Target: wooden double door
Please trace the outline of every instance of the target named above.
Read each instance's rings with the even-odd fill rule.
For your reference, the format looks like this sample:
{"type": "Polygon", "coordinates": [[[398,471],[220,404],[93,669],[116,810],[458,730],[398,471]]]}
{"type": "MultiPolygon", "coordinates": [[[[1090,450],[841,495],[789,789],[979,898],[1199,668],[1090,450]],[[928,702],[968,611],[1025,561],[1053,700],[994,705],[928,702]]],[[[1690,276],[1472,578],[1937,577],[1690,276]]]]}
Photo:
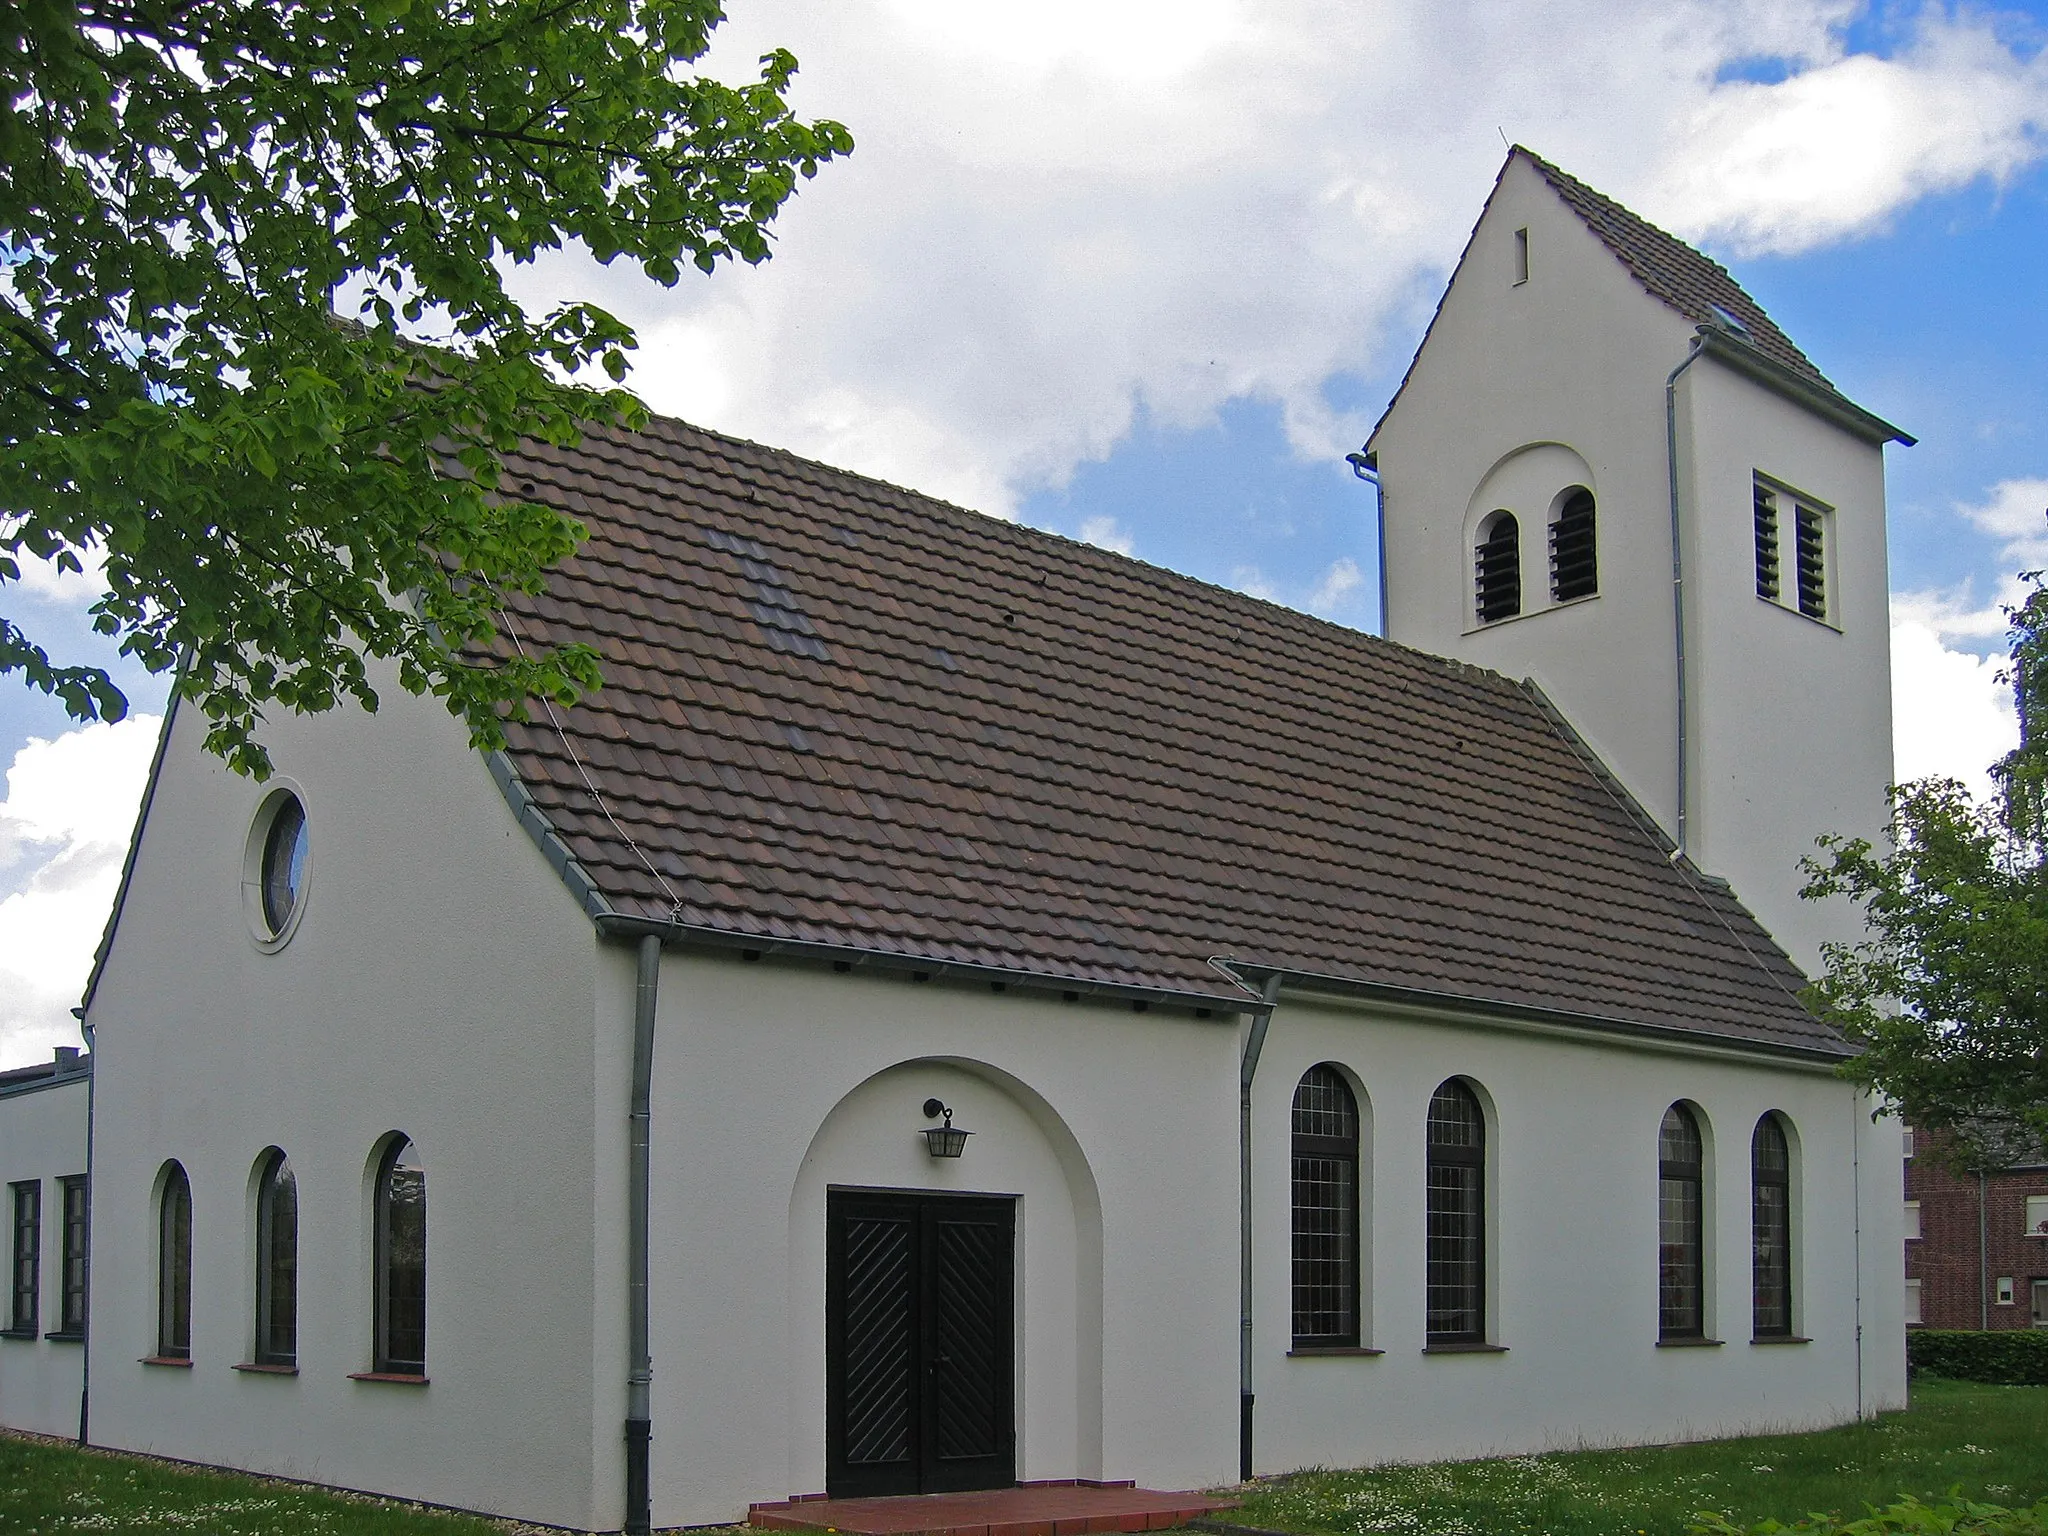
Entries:
{"type": "Polygon", "coordinates": [[[1014,1198],[897,1191],[833,1191],[827,1200],[827,1492],[834,1497],[955,1491],[1012,1485],[1016,1479],[1014,1420],[1014,1198]]]}

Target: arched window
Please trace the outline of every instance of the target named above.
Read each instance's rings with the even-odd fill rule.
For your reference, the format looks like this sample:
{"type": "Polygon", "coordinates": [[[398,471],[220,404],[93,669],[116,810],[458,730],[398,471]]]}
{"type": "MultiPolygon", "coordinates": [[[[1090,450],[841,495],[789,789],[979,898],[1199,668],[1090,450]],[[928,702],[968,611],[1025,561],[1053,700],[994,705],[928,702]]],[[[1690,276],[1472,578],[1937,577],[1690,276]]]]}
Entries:
{"type": "Polygon", "coordinates": [[[285,1154],[273,1148],[266,1156],[258,1188],[257,1211],[257,1291],[255,1363],[265,1365],[296,1366],[296,1274],[298,1211],[295,1177],[285,1154]]]}
{"type": "Polygon", "coordinates": [[[1790,1196],[1790,1160],[1787,1136],[1775,1113],[1766,1113],[1758,1122],[1752,1140],[1753,1333],[1757,1337],[1789,1337],[1792,1333],[1792,1242],[1790,1196]]]}
{"type": "Polygon", "coordinates": [[[1485,1131],[1483,1114],[1474,1093],[1458,1079],[1447,1080],[1435,1091],[1428,1110],[1426,1169],[1426,1344],[1481,1343],[1485,1333],[1484,1235],[1485,1219],[1485,1131]]]}
{"type": "Polygon", "coordinates": [[[1517,616],[1521,611],[1521,579],[1518,523],[1512,512],[1497,510],[1482,523],[1475,555],[1476,609],[1480,624],[1488,624],[1517,616]]]}
{"type": "Polygon", "coordinates": [[[1684,1339],[1704,1337],[1703,1142],[1696,1119],[1684,1104],[1672,1104],[1664,1116],[1659,1135],[1659,1330],[1661,1339],[1684,1339]]]}
{"type": "Polygon", "coordinates": [[[401,1135],[392,1139],[381,1160],[375,1186],[376,1343],[374,1369],[379,1373],[424,1374],[426,1330],[426,1176],[412,1143],[401,1135]]]}
{"type": "Polygon", "coordinates": [[[160,1192],[159,1219],[158,1288],[159,1308],[155,1354],[159,1359],[190,1359],[191,1261],[191,1198],[188,1178],[180,1163],[169,1163],[160,1192]]]}
{"type": "Polygon", "coordinates": [[[1595,498],[1585,487],[1575,487],[1566,493],[1550,528],[1550,570],[1553,601],[1562,602],[1598,594],[1595,498]]]}
{"type": "Polygon", "coordinates": [[[1299,1082],[1292,1105],[1292,1282],[1294,1343],[1298,1346],[1356,1346],[1359,1342],[1359,1114],[1351,1088],[1337,1069],[1325,1063],[1310,1069],[1299,1082]]]}

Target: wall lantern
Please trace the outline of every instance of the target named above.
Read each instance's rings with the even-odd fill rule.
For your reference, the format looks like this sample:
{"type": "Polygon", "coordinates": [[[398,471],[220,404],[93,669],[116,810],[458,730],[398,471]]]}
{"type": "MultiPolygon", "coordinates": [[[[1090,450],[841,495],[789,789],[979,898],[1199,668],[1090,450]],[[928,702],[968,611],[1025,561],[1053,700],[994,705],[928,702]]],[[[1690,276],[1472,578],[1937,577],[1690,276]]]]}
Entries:
{"type": "Polygon", "coordinates": [[[973,1133],[967,1130],[955,1128],[952,1124],[953,1111],[936,1098],[929,1098],[924,1102],[923,1113],[928,1120],[944,1116],[944,1125],[928,1127],[923,1130],[929,1155],[934,1158],[958,1158],[962,1155],[967,1137],[973,1133]]]}

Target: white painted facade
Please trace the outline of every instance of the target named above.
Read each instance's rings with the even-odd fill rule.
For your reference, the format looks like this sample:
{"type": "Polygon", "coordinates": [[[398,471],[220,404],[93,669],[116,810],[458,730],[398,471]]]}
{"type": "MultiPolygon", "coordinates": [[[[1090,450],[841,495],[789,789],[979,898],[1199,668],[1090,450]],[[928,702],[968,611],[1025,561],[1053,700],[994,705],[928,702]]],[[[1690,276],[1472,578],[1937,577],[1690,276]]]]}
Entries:
{"type": "MultiPolygon", "coordinates": [[[[75,1436],[79,1430],[84,1347],[80,1342],[48,1337],[59,1328],[62,1293],[63,1213],[60,1179],[87,1174],[90,1078],[87,1072],[74,1071],[0,1091],[0,1222],[12,1216],[12,1185],[32,1181],[40,1184],[41,1202],[38,1321],[34,1330],[0,1333],[0,1425],[52,1435],[75,1436]]],[[[8,1291],[0,1291],[0,1330],[12,1321],[11,1274],[8,1291]]],[[[0,1249],[10,1261],[15,1248],[12,1230],[0,1231],[0,1249]]]]}
{"type": "MultiPolygon", "coordinates": [[[[1677,672],[1665,391],[1668,375],[1686,359],[1698,327],[1649,293],[1526,160],[1510,159],[1401,392],[1372,439],[1383,490],[1386,635],[1409,645],[1535,681],[1668,835],[1678,833],[1677,672]],[[1546,530],[1571,485],[1592,489],[1598,504],[1599,596],[1551,604],[1546,530]],[[1474,551],[1482,520],[1501,507],[1520,519],[1523,608],[1520,617],[1481,625],[1475,609],[1474,551]]],[[[1824,940],[1855,937],[1853,911],[1801,901],[1798,862],[1822,832],[1882,838],[1891,765],[1888,592],[1882,447],[1709,354],[1684,370],[1675,395],[1688,666],[1688,852],[1702,869],[1728,880],[1787,952],[1811,973],[1824,940]],[[1751,490],[1758,474],[1827,507],[1829,616],[1825,624],[1756,596],[1751,490]]],[[[1789,511],[1782,556],[1791,581],[1789,511]]]]}

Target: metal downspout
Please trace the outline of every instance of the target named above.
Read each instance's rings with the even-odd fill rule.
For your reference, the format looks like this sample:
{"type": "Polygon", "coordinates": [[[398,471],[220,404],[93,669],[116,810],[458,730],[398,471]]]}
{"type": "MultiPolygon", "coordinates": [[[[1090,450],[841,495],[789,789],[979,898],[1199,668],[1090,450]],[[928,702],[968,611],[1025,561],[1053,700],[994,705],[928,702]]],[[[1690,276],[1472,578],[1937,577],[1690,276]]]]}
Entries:
{"type": "Polygon", "coordinates": [[[96,1059],[96,1030],[85,1021],[82,1008],[72,1011],[79,1021],[91,1070],[87,1082],[88,1106],[86,1178],[87,1198],[87,1239],[84,1258],[84,1282],[87,1301],[82,1331],[81,1385],[77,1443],[81,1448],[89,1445],[89,1398],[92,1328],[91,1285],[92,1254],[90,1238],[94,1198],[94,1172],[96,1089],[98,1066],[96,1059]]]}
{"type": "Polygon", "coordinates": [[[1676,386],[1681,375],[1704,354],[1704,335],[1696,331],[1688,355],[1666,376],[1665,401],[1676,677],[1676,858],[1689,854],[1689,765],[1688,684],[1681,513],[1676,414],[1676,386]]]}
{"type": "Polygon", "coordinates": [[[1362,449],[1346,456],[1356,478],[1371,485],[1375,490],[1376,510],[1379,614],[1379,636],[1386,637],[1389,633],[1388,607],[1389,587],[1386,556],[1387,549],[1384,488],[1376,466],[1362,449]]]}
{"type": "Polygon", "coordinates": [[[1268,978],[1262,990],[1264,1008],[1254,1017],[1241,1061],[1240,1070],[1240,1402],[1239,1465],[1240,1482],[1252,1478],[1253,1416],[1254,1399],[1252,1371],[1253,1302],[1252,1217],[1253,1177],[1252,1132],[1252,1086],[1282,978],[1276,974],[1268,978]]]}
{"type": "Polygon", "coordinates": [[[629,1259],[628,1268],[629,1354],[627,1385],[625,1533],[629,1536],[648,1536],[651,1526],[650,1450],[651,1438],[651,1362],[649,1308],[649,1202],[651,1070],[661,945],[660,937],[649,933],[640,941],[635,999],[631,1096],[629,1115],[629,1259]]]}
{"type": "Polygon", "coordinates": [[[1850,1103],[1852,1114],[1852,1202],[1854,1214],[1852,1229],[1853,1318],[1855,1354],[1855,1390],[1859,1421],[1865,1417],[1863,1301],[1861,1262],[1860,1141],[1862,1093],[1853,1090],[1850,1103]]]}

